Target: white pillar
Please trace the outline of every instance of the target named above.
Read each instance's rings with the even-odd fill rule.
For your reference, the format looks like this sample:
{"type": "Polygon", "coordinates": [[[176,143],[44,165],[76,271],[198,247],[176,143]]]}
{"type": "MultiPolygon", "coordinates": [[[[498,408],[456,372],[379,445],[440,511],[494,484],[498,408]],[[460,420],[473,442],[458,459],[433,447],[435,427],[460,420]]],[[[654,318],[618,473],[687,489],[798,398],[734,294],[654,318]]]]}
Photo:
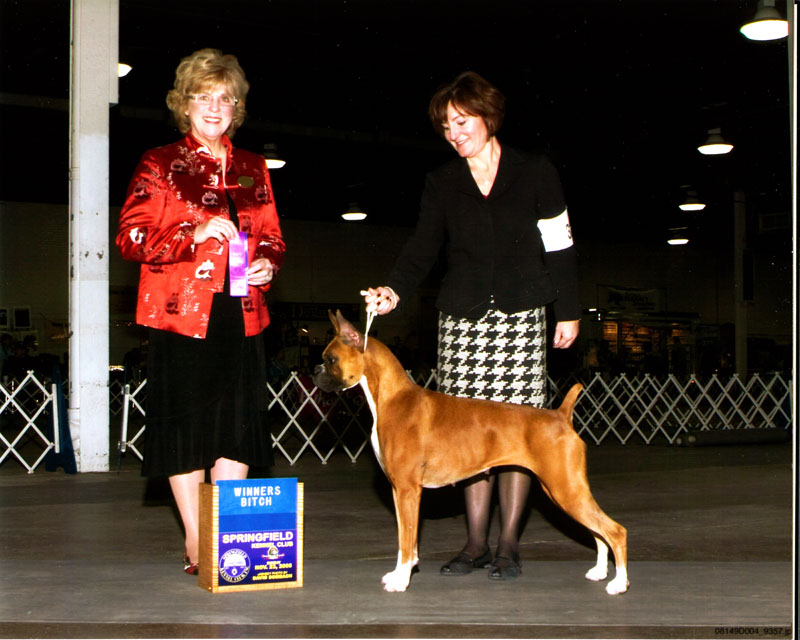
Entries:
{"type": "Polygon", "coordinates": [[[69,421],[78,470],[82,472],[109,470],[109,362],[108,347],[109,325],[108,297],[109,283],[109,102],[117,102],[118,0],[72,0],[70,109],[70,191],[69,304],[70,308],[69,377],[69,421]]]}

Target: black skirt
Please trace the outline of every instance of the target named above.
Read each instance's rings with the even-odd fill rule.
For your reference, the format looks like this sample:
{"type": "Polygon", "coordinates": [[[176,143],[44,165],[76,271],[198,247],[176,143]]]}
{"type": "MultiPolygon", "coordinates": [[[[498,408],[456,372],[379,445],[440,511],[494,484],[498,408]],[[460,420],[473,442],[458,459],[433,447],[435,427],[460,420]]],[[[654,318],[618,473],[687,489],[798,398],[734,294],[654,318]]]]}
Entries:
{"type": "Polygon", "coordinates": [[[245,337],[241,299],[226,293],[215,294],[206,339],[198,339],[156,329],[149,329],[145,442],[144,446],[142,474],[146,476],[170,476],[213,466],[217,459],[223,457],[257,467],[271,466],[273,462],[272,443],[267,421],[266,362],[262,335],[245,337]]]}
{"type": "MultiPolygon", "coordinates": [[[[142,474],[146,476],[169,476],[212,467],[218,458],[225,458],[256,467],[267,467],[273,464],[272,441],[267,419],[266,363],[263,335],[245,337],[241,298],[229,296],[229,279],[226,271],[224,291],[214,295],[206,339],[199,339],[156,329],[149,329],[145,442],[144,447],[142,474]]],[[[228,194],[230,218],[238,226],[238,214],[234,203],[228,194]]]]}

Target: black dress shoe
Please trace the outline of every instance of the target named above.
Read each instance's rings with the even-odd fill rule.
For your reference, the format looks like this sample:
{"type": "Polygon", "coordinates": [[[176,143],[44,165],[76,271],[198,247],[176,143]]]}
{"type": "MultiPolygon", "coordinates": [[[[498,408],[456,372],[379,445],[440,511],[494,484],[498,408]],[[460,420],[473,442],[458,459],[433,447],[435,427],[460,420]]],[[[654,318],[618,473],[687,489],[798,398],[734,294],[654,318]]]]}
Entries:
{"type": "Polygon", "coordinates": [[[503,556],[497,556],[492,563],[488,576],[490,580],[495,580],[499,581],[506,580],[515,579],[522,573],[520,560],[518,555],[514,554],[511,558],[503,556]]]}
{"type": "Polygon", "coordinates": [[[440,571],[441,575],[454,576],[466,575],[474,569],[483,569],[488,567],[492,561],[491,551],[487,549],[485,553],[476,559],[467,554],[462,552],[441,567],[440,571]]]}

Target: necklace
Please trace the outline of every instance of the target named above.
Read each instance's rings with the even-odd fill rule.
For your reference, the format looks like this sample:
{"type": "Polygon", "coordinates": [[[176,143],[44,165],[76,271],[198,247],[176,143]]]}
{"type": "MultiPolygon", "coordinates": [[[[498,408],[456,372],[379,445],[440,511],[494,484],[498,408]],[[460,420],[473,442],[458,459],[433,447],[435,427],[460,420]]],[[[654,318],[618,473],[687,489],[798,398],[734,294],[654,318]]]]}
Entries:
{"type": "Polygon", "coordinates": [[[500,148],[493,137],[480,153],[475,156],[468,158],[468,165],[472,175],[480,191],[485,195],[491,190],[499,167],[500,155],[500,148]]]}
{"type": "Polygon", "coordinates": [[[471,173],[478,186],[480,191],[485,194],[491,189],[497,172],[497,165],[493,166],[491,165],[485,168],[471,167],[471,173]]]}

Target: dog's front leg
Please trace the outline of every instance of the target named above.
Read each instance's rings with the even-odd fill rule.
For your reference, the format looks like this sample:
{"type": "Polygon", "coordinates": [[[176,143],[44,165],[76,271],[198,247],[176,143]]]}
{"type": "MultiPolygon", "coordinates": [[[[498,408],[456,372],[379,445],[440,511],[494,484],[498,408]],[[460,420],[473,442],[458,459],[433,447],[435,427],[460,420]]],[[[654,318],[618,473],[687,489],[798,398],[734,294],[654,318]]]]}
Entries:
{"type": "Polygon", "coordinates": [[[595,539],[597,550],[597,558],[596,565],[585,574],[585,576],[588,580],[595,581],[601,581],[606,579],[608,575],[608,545],[600,538],[595,535],[595,539]]]}
{"type": "Polygon", "coordinates": [[[406,590],[409,584],[412,570],[418,563],[417,541],[418,533],[418,525],[421,491],[421,486],[400,489],[393,487],[394,498],[398,529],[398,536],[399,546],[397,564],[395,570],[384,575],[382,580],[385,590],[391,592],[401,592],[406,590]]]}

